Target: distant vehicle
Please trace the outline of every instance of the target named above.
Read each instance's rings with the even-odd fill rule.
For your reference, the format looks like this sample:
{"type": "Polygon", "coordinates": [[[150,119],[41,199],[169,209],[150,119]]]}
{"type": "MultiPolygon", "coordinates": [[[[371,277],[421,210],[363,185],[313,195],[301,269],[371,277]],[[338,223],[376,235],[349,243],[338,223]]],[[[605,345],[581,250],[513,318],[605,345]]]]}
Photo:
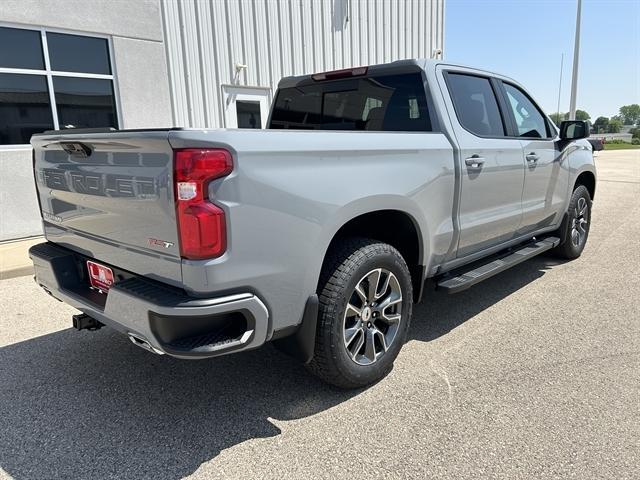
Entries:
{"type": "Polygon", "coordinates": [[[589,143],[591,144],[593,152],[594,151],[600,151],[604,149],[605,139],[603,138],[599,139],[593,138],[588,138],[589,143]]]}
{"type": "Polygon", "coordinates": [[[586,122],[564,121],[558,130],[522,86],[505,76],[437,61],[413,60],[281,79],[266,130],[161,129],[112,131],[62,130],[32,136],[35,176],[47,242],[31,248],[37,283],[53,296],[83,311],[73,319],[77,329],[111,326],[148,351],[188,359],[206,358],[256,348],[270,341],[305,362],[313,373],[329,383],[348,388],[371,384],[389,372],[405,340],[414,303],[421,300],[426,279],[448,294],[458,292],[549,249],[568,259],[581,255],[589,233],[596,175],[586,122]]]}

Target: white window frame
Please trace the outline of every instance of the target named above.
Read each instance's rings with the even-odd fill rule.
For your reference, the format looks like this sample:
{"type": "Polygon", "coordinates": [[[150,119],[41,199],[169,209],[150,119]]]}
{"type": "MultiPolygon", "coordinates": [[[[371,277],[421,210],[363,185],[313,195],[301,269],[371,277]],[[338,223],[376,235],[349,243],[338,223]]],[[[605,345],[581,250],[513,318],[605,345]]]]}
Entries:
{"type": "MultiPolygon", "coordinates": [[[[53,122],[56,130],[60,128],[53,84],[53,76],[109,80],[112,82],[118,128],[122,128],[122,122],[119,90],[117,82],[112,37],[108,35],[103,34],[45,27],[22,25],[0,22],[0,27],[36,31],[40,32],[45,68],[44,70],[27,69],[0,67],[0,73],[36,75],[46,77],[53,122]],[[110,75],[51,70],[46,33],[57,33],[94,38],[107,39],[109,61],[111,71],[110,75]]],[[[0,150],[28,150],[32,148],[29,144],[15,144],[11,145],[0,145],[0,150]]]]}
{"type": "Polygon", "coordinates": [[[268,87],[232,85],[224,84],[221,86],[223,103],[224,119],[225,128],[237,128],[237,118],[236,101],[254,102],[260,104],[261,122],[261,129],[267,128],[267,122],[269,114],[269,105],[271,104],[272,90],[268,87]]]}

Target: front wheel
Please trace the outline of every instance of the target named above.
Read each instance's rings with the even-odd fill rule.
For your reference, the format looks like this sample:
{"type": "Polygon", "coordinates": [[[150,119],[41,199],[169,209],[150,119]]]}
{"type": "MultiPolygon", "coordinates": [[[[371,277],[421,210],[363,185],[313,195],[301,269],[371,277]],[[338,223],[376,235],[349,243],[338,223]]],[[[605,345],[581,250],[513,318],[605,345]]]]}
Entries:
{"type": "Polygon", "coordinates": [[[591,210],[592,204],[591,197],[587,188],[582,185],[578,185],[575,189],[571,197],[567,214],[567,219],[564,232],[560,232],[565,240],[564,242],[553,250],[553,253],[562,258],[571,259],[575,259],[581,255],[585,247],[589,233],[591,218],[591,210]]]}
{"type": "Polygon", "coordinates": [[[390,245],[367,239],[350,239],[330,253],[322,272],[319,288],[319,313],[314,356],[308,367],[310,371],[328,383],[344,388],[356,388],[376,382],[389,372],[405,340],[412,313],[413,296],[410,272],[401,254],[390,245]]]}

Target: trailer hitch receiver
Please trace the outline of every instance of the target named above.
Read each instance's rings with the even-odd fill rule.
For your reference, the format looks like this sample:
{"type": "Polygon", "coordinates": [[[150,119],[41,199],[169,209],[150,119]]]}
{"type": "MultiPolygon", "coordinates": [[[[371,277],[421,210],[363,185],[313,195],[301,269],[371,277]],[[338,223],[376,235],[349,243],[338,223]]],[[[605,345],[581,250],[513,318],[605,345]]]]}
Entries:
{"type": "Polygon", "coordinates": [[[72,316],[73,327],[78,330],[85,330],[94,331],[99,329],[105,326],[100,322],[94,318],[84,313],[80,313],[72,316]]]}

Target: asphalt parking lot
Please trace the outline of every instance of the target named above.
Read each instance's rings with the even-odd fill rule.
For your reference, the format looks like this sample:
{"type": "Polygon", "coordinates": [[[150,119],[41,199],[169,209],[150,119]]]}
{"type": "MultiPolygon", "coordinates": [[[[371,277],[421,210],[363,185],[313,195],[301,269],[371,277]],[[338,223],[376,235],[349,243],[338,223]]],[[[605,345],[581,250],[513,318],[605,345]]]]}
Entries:
{"type": "Polygon", "coordinates": [[[597,160],[599,178],[588,245],[580,260],[562,264],[550,257],[539,257],[454,297],[430,291],[416,311],[409,338],[390,376],[368,390],[341,392],[320,383],[300,366],[270,347],[203,362],[189,362],[151,355],[106,328],[96,332],[74,332],[70,327],[71,309],[45,295],[28,276],[0,281],[0,478],[31,479],[56,478],[316,478],[639,478],[640,415],[640,151],[602,152],[597,160]]]}

